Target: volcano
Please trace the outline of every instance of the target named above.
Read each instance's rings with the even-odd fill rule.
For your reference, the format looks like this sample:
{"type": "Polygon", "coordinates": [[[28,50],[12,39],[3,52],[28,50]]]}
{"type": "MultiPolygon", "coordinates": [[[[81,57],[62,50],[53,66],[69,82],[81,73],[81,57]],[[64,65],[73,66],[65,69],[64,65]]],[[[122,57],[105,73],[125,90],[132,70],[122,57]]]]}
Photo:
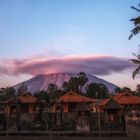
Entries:
{"type": "MultiPolygon", "coordinates": [[[[59,88],[57,89],[61,89],[63,85],[63,83],[68,81],[71,77],[76,76],[76,74],[66,73],[57,73],[53,74],[45,74],[37,75],[30,79],[26,81],[24,81],[14,86],[14,87],[16,90],[24,83],[27,87],[28,92],[31,92],[32,94],[38,91],[45,90],[47,90],[48,86],[50,83],[54,84],[59,88]]],[[[117,86],[109,82],[92,75],[87,75],[88,81],[88,83],[87,84],[95,82],[96,83],[101,83],[105,85],[106,85],[110,93],[114,92],[114,89],[119,86],[117,86]]]]}

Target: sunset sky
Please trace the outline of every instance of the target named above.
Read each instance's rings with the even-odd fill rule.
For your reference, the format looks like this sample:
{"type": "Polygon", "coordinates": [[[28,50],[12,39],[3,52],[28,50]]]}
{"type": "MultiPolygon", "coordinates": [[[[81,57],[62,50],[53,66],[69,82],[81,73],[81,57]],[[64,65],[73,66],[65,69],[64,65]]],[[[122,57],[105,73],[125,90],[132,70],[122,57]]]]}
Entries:
{"type": "Polygon", "coordinates": [[[135,90],[136,84],[140,84],[140,78],[138,75],[134,81],[132,78],[132,71],[137,67],[128,60],[133,57],[132,52],[137,54],[139,49],[138,45],[140,44],[139,35],[135,36],[130,40],[128,40],[131,30],[134,26],[130,20],[130,19],[139,15],[140,14],[129,7],[133,6],[137,6],[140,1],[138,0],[0,0],[0,87],[11,86],[20,82],[28,79],[38,74],[47,73],[65,72],[76,73],[83,71],[88,74],[92,74],[111,82],[121,87],[127,86],[135,90]]]}

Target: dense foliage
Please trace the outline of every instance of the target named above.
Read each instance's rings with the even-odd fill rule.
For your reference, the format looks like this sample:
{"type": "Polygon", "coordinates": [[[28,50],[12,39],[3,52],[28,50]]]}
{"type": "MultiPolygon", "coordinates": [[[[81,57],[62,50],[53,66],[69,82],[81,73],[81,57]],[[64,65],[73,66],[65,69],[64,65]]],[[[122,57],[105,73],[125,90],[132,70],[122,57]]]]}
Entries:
{"type": "Polygon", "coordinates": [[[101,99],[107,98],[109,93],[107,88],[104,84],[100,83],[92,83],[88,85],[87,84],[86,90],[87,96],[92,97],[90,98],[101,99]]]}

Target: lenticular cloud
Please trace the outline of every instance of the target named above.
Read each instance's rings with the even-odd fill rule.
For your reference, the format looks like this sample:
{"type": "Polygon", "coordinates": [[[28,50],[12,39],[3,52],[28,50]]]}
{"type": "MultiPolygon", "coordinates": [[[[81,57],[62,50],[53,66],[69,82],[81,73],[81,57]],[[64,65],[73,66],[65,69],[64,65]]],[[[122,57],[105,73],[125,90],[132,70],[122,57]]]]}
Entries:
{"type": "Polygon", "coordinates": [[[16,60],[17,59],[7,60],[0,61],[0,74],[8,74],[13,75],[24,74],[28,74],[35,75],[40,74],[59,73],[67,72],[70,73],[77,73],[81,71],[82,71],[89,74],[104,75],[110,74],[112,72],[119,72],[129,68],[133,67],[133,66],[127,59],[109,56],[88,56],[90,57],[84,56],[80,56],[82,57],[70,57],[56,58],[50,59],[43,57],[36,57],[24,59],[16,60]]]}

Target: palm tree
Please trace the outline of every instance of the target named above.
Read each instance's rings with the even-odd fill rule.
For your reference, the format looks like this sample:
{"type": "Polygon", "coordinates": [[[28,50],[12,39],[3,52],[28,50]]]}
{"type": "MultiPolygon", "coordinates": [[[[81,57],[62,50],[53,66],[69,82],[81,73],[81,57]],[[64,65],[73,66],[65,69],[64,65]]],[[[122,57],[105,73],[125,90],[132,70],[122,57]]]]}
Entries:
{"type": "MultiPolygon", "coordinates": [[[[139,32],[140,34],[140,16],[139,16],[135,18],[133,18],[129,21],[132,21],[135,26],[131,31],[131,33],[129,37],[130,40],[133,36],[138,34],[139,32]]],[[[135,64],[139,66],[134,70],[134,71],[132,75],[133,79],[134,79],[139,72],[140,70],[140,54],[137,55],[133,53],[133,55],[137,58],[135,59],[130,59],[130,61],[131,61],[135,64]]],[[[130,7],[138,12],[140,12],[140,9],[133,6],[130,7]]],[[[140,3],[138,6],[140,7],[140,3]]]]}
{"type": "Polygon", "coordinates": [[[78,77],[71,77],[69,81],[68,82],[69,89],[73,91],[74,92],[79,93],[78,86],[79,88],[79,81],[78,77]]]}
{"type": "Polygon", "coordinates": [[[137,58],[135,59],[130,59],[130,61],[131,61],[135,64],[139,66],[134,70],[132,75],[133,79],[134,79],[139,72],[140,70],[140,54],[137,55],[133,53],[133,55],[137,58]]]}
{"type": "Polygon", "coordinates": [[[51,82],[48,86],[48,89],[47,90],[49,94],[52,94],[56,92],[57,90],[57,85],[56,85],[52,83],[51,82]]]}
{"type": "Polygon", "coordinates": [[[97,99],[103,99],[108,97],[108,89],[104,84],[100,83],[91,83],[87,85],[86,88],[86,92],[89,97],[97,99]]]}
{"type": "Polygon", "coordinates": [[[97,97],[99,90],[99,84],[97,83],[91,83],[87,85],[86,88],[86,93],[88,97],[93,98],[97,98],[97,97]]]}
{"type": "MultiPolygon", "coordinates": [[[[135,18],[130,19],[132,20],[129,20],[133,22],[135,26],[131,31],[131,33],[129,37],[129,41],[134,35],[137,35],[140,31],[140,16],[139,16],[135,18]]],[[[138,12],[140,12],[140,9],[133,6],[131,8],[137,11],[138,12]]],[[[140,7],[140,3],[138,6],[140,7]]]]}
{"type": "Polygon", "coordinates": [[[68,92],[69,90],[69,86],[68,82],[64,82],[62,86],[63,91],[68,92]]]}
{"type": "Polygon", "coordinates": [[[82,93],[83,92],[83,88],[88,81],[88,79],[85,73],[83,72],[81,72],[76,75],[78,75],[79,83],[80,92],[82,93]]]}

